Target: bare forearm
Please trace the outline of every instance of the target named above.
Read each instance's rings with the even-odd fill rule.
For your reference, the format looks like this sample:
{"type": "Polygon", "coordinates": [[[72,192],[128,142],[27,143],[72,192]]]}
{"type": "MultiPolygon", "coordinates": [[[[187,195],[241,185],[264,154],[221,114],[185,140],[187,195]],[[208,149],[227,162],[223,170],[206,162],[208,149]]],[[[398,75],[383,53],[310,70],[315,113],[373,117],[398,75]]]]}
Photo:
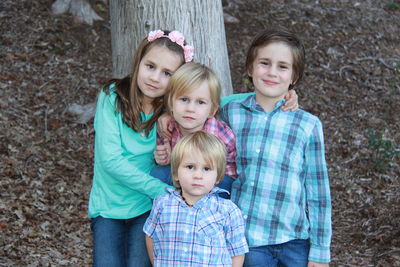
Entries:
{"type": "Polygon", "coordinates": [[[240,256],[236,256],[232,257],[232,267],[242,267],[244,262],[244,259],[245,255],[238,255],[240,256]]]}
{"type": "Polygon", "coordinates": [[[150,260],[152,265],[154,265],[154,261],[153,246],[153,241],[151,237],[150,239],[150,237],[146,235],[146,244],[147,250],[149,257],[150,260]]]}
{"type": "Polygon", "coordinates": [[[308,267],[329,267],[329,263],[323,263],[319,262],[309,261],[308,263],[308,267]]]}

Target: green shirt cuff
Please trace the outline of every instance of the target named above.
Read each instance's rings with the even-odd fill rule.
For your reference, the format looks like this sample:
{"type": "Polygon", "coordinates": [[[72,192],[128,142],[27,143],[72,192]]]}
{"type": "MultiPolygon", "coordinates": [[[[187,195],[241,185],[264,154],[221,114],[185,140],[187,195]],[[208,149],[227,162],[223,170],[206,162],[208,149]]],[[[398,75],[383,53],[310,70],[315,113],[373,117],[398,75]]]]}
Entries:
{"type": "Polygon", "coordinates": [[[330,247],[328,246],[320,246],[311,244],[310,250],[309,253],[309,261],[313,261],[317,262],[326,263],[330,262],[330,247]]]}

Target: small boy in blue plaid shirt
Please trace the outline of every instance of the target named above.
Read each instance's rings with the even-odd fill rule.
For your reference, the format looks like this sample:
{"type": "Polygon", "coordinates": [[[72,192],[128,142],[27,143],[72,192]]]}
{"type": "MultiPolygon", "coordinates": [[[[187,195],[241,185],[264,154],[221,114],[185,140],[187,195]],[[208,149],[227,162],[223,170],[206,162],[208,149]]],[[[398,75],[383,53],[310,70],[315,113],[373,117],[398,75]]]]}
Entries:
{"type": "Polygon", "coordinates": [[[236,161],[238,176],[232,186],[232,201],[236,203],[243,213],[245,221],[245,232],[249,247],[249,252],[246,256],[244,266],[292,266],[301,267],[328,266],[330,259],[331,221],[331,201],[328,175],[325,156],[322,124],[318,118],[301,109],[293,112],[283,112],[280,108],[285,101],[283,96],[295,85],[299,83],[303,75],[305,64],[305,54],[303,45],[295,35],[285,30],[266,30],[255,37],[248,51],[246,63],[247,72],[255,88],[256,96],[250,96],[244,100],[233,101],[224,106],[221,115],[235,133],[237,154],[236,161]]]}
{"type": "Polygon", "coordinates": [[[167,194],[159,196],[154,200],[153,209],[143,228],[146,235],[146,242],[150,258],[154,266],[242,266],[245,253],[249,251],[244,234],[244,221],[240,210],[232,201],[217,196],[220,191],[226,191],[214,186],[224,178],[226,159],[226,151],[225,146],[217,137],[204,131],[199,131],[181,138],[173,150],[171,156],[171,168],[174,185],[176,189],[167,188],[167,194]]]}

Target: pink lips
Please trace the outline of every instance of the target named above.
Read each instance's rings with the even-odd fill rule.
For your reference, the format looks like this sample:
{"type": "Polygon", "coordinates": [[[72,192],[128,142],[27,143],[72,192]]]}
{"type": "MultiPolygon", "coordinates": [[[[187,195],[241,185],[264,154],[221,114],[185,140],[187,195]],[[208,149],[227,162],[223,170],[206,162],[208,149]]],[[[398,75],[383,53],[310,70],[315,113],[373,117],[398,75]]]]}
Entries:
{"type": "Polygon", "coordinates": [[[158,88],[149,84],[145,84],[147,85],[148,88],[149,86],[149,89],[156,90],[158,90],[158,88]]]}
{"type": "Polygon", "coordinates": [[[278,84],[278,82],[276,82],[269,80],[263,80],[264,83],[268,85],[272,85],[270,86],[278,84]]]}
{"type": "Polygon", "coordinates": [[[189,116],[185,116],[182,118],[189,120],[195,120],[195,118],[189,116]]]}

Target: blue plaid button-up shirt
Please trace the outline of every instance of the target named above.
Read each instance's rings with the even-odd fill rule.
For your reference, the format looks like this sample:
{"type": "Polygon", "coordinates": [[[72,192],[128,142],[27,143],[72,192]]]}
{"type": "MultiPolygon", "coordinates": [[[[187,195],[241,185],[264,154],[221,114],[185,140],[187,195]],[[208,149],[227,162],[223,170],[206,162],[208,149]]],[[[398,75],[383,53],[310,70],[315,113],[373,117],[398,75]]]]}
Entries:
{"type": "Polygon", "coordinates": [[[249,246],[253,247],[276,244],[281,244],[294,239],[310,239],[310,245],[309,260],[320,262],[329,262],[330,258],[331,224],[331,202],[328,175],[325,156],[322,125],[319,119],[311,114],[301,110],[293,112],[283,112],[280,108],[284,101],[278,102],[276,108],[272,111],[267,113],[256,103],[255,96],[250,96],[244,100],[232,101],[223,107],[221,116],[230,126],[236,135],[237,163],[238,178],[232,185],[232,199],[242,211],[245,221],[245,232],[249,246]]]}
{"type": "Polygon", "coordinates": [[[240,210],[232,201],[221,198],[217,195],[218,192],[225,191],[216,187],[207,195],[198,201],[192,208],[186,205],[178,191],[167,187],[168,193],[157,197],[154,201],[153,208],[150,215],[145,224],[143,229],[146,234],[153,239],[154,255],[154,266],[182,266],[186,267],[203,266],[232,266],[232,261],[231,257],[242,255],[248,252],[248,248],[244,233],[244,222],[240,210]]]}

